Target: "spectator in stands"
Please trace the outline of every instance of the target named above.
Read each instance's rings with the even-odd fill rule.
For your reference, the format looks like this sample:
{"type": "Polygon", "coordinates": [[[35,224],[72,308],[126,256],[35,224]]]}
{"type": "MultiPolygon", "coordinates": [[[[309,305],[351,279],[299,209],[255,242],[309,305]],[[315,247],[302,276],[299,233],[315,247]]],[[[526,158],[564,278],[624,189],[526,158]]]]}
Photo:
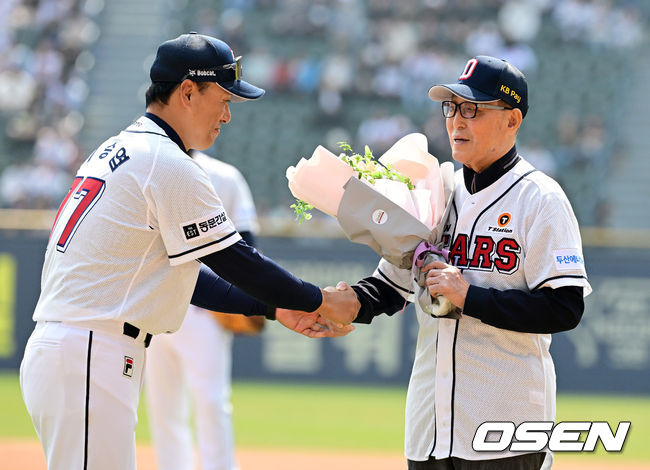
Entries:
{"type": "Polygon", "coordinates": [[[363,121],[359,127],[357,138],[357,145],[361,148],[365,145],[369,146],[375,155],[379,156],[384,152],[401,137],[416,130],[409,118],[405,114],[400,114],[389,116],[385,109],[380,108],[373,113],[369,118],[363,121]]]}
{"type": "Polygon", "coordinates": [[[11,66],[0,72],[0,112],[14,112],[29,109],[32,105],[36,97],[37,89],[37,83],[27,71],[18,67],[11,66]]]}
{"type": "MultiPolygon", "coordinates": [[[[437,145],[436,122],[418,97],[429,84],[455,79],[449,73],[462,67],[466,55],[491,54],[515,64],[533,80],[553,73],[553,65],[543,48],[570,42],[577,50],[633,50],[641,44],[647,28],[648,7],[640,0],[617,2],[589,0],[529,0],[525,2],[428,0],[423,2],[396,2],[392,0],[369,0],[365,2],[298,2],[291,0],[228,0],[218,10],[208,1],[172,3],[171,15],[187,29],[214,35],[214,31],[247,56],[247,77],[272,92],[300,94],[306,106],[313,106],[314,119],[304,122],[307,131],[294,138],[308,140],[307,134],[327,135],[331,129],[346,127],[349,133],[358,130],[360,144],[379,145],[375,152],[389,144],[394,134],[363,140],[368,127],[387,126],[422,131],[430,138],[431,150],[444,160],[447,145],[437,145]],[[401,105],[410,122],[375,123],[370,109],[359,109],[366,100],[375,100],[391,110],[401,105]],[[258,30],[256,17],[264,20],[265,30],[258,30]]],[[[100,34],[93,15],[98,13],[87,0],[3,0],[0,4],[0,119],[7,122],[2,140],[12,149],[6,155],[31,160],[30,143],[35,143],[40,128],[71,117],[80,123],[88,90],[86,75],[93,62],[89,49],[100,34]]],[[[545,143],[560,165],[558,179],[569,181],[584,163],[581,148],[597,143],[596,130],[588,127],[590,141],[545,143]]],[[[574,79],[581,73],[595,73],[587,61],[563,60],[571,67],[566,79],[574,79]]],[[[607,155],[612,146],[612,133],[608,123],[607,132],[601,131],[601,151],[588,148],[587,152],[607,155]]],[[[591,96],[576,96],[577,104],[570,104],[580,116],[582,106],[591,96]]],[[[0,157],[0,171],[12,162],[0,157]]],[[[537,128],[543,133],[549,123],[541,123],[537,128]]],[[[584,205],[575,203],[579,218],[584,205]]],[[[591,192],[601,187],[588,184],[591,192]]],[[[591,193],[583,197],[595,199],[591,193]]]]}
{"type": "MultiPolygon", "coordinates": [[[[0,178],[3,183],[0,200],[3,207],[40,208],[55,208],[71,181],[70,168],[76,168],[81,154],[76,135],[83,122],[80,112],[89,90],[82,72],[75,70],[77,57],[99,37],[99,29],[88,13],[86,2],[79,0],[4,0],[0,6],[0,119],[7,123],[0,138],[0,148],[6,147],[10,150],[0,155],[0,171],[5,170],[0,178]],[[38,188],[31,188],[29,198],[22,183],[10,179],[22,176],[27,181],[39,181],[38,188]]],[[[96,8],[93,14],[100,13],[96,8]]]]}

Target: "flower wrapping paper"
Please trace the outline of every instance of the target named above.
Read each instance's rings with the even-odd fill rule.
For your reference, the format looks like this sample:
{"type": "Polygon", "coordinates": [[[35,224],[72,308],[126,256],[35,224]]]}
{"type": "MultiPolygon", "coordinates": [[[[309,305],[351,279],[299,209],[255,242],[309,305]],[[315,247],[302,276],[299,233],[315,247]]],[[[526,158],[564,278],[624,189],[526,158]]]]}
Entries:
{"type": "Polygon", "coordinates": [[[411,190],[402,182],[378,178],[373,185],[359,178],[353,168],[334,154],[321,146],[317,147],[309,160],[301,159],[295,167],[288,167],[286,174],[292,194],[336,219],[350,241],[367,245],[388,261],[401,268],[411,267],[412,255],[419,242],[425,240],[438,245],[441,234],[441,223],[453,186],[453,164],[446,162],[440,165],[435,157],[428,153],[426,136],[413,132],[398,141],[377,160],[382,164],[391,166],[403,175],[409,177],[416,188],[411,190]]]}
{"type": "Polygon", "coordinates": [[[292,194],[325,213],[335,217],[346,236],[352,242],[367,245],[388,262],[402,269],[413,269],[413,287],[417,300],[416,305],[421,311],[434,316],[455,315],[454,306],[443,297],[432,299],[422,280],[424,276],[414,265],[413,255],[417,247],[424,241],[439,247],[454,188],[454,169],[451,161],[439,165],[437,159],[428,153],[426,136],[416,133],[403,137],[377,160],[383,165],[391,167],[411,180],[416,187],[412,190],[403,182],[386,179],[376,179],[373,185],[359,177],[354,169],[341,159],[320,145],[309,160],[301,159],[295,167],[288,167],[286,174],[292,194]]]}

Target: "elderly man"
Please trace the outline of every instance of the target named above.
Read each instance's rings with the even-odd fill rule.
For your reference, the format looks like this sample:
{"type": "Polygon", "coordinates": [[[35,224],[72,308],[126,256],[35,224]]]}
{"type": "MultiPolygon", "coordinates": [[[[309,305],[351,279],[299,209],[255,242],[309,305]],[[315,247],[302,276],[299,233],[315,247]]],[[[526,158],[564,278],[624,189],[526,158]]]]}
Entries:
{"type": "MultiPolygon", "coordinates": [[[[454,159],[464,166],[456,174],[456,187],[450,213],[442,239],[450,254],[449,264],[437,261],[423,268],[431,296],[445,295],[462,314],[436,319],[416,309],[420,328],[407,399],[405,453],[411,470],[535,470],[552,465],[552,454],[547,450],[525,453],[507,450],[488,452],[474,451],[473,440],[482,422],[503,421],[518,424],[527,421],[553,421],[555,417],[555,372],[549,349],[552,333],[569,330],[579,324],[584,308],[583,298],[591,291],[586,274],[578,225],[569,202],[557,183],[533,167],[516,151],[516,136],[528,109],[527,80],[515,66],[494,57],[478,56],[469,60],[456,83],[433,86],[428,97],[440,102],[454,159]]],[[[338,320],[369,324],[380,313],[392,314],[402,309],[405,298],[410,300],[411,270],[401,270],[382,260],[373,275],[352,286],[361,302],[360,311],[339,312],[338,320]]]]}

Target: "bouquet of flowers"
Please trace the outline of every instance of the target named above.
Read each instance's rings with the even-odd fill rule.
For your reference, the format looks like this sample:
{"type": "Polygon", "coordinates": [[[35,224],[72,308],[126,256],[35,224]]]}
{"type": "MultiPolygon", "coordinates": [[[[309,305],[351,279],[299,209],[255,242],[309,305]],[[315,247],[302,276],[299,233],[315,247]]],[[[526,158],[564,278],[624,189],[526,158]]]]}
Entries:
{"type": "MultiPolygon", "coordinates": [[[[427,257],[443,255],[440,249],[442,230],[452,195],[454,176],[453,164],[448,161],[439,166],[437,158],[428,153],[426,136],[415,132],[402,138],[376,161],[367,146],[364,155],[344,153],[338,157],[319,145],[309,160],[301,159],[295,167],[288,167],[286,174],[291,192],[299,200],[292,206],[301,219],[308,219],[309,215],[306,211],[314,207],[335,218],[350,241],[366,245],[396,267],[413,269],[420,306],[425,312],[438,316],[448,313],[453,307],[445,298],[432,299],[424,285],[423,278],[418,271],[427,257]]],[[[351,147],[344,145],[343,149],[351,153],[351,147]]]]}

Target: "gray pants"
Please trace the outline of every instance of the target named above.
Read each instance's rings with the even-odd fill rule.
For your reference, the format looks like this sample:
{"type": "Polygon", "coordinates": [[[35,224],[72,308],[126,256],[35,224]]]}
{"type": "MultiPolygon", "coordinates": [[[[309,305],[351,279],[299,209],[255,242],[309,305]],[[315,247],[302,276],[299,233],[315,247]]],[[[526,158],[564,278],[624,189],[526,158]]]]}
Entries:
{"type": "Polygon", "coordinates": [[[452,457],[439,460],[431,458],[426,461],[416,461],[408,460],[408,470],[539,470],[544,462],[545,452],[540,453],[524,454],[518,456],[498,459],[475,461],[461,459],[456,457],[452,457]]]}

